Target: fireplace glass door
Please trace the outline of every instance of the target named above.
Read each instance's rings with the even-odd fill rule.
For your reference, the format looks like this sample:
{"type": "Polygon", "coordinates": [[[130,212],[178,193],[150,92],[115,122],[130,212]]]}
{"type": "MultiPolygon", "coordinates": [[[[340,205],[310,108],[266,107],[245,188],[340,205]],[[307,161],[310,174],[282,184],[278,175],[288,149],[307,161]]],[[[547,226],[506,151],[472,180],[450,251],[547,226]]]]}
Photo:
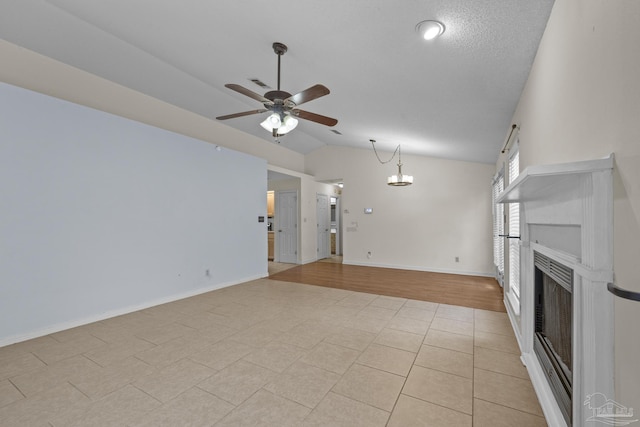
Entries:
{"type": "Polygon", "coordinates": [[[547,375],[550,386],[569,425],[571,420],[572,374],[572,323],[573,307],[572,301],[573,279],[573,270],[541,254],[534,252],[535,277],[535,322],[534,351],[547,375]]]}

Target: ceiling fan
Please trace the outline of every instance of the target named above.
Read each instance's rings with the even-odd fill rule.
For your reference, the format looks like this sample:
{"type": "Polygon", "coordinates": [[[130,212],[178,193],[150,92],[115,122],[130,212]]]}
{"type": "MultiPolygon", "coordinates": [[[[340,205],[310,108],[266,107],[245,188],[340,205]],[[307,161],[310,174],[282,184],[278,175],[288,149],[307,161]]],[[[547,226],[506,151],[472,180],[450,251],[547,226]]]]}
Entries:
{"type": "Polygon", "coordinates": [[[277,90],[266,92],[263,96],[236,84],[226,84],[225,87],[263,103],[264,108],[216,117],[217,120],[224,120],[271,111],[272,112],[266,120],[261,123],[262,127],[271,132],[274,138],[284,135],[295,128],[298,122],[297,118],[308,120],[328,126],[335,126],[338,121],[329,117],[298,109],[297,106],[329,94],[330,90],[325,86],[317,84],[294,95],[280,89],[280,67],[281,57],[287,50],[287,46],[276,41],[272,46],[278,58],[277,90]]]}

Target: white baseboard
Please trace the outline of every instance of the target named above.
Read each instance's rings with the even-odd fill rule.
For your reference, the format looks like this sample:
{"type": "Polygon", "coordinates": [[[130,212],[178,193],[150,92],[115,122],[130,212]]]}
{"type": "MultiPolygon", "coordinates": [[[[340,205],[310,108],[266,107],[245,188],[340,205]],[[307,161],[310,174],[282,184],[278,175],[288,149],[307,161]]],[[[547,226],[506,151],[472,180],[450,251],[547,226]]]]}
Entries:
{"type": "Polygon", "coordinates": [[[458,270],[454,270],[430,268],[419,266],[400,265],[390,264],[371,263],[347,260],[343,260],[343,264],[350,265],[374,267],[385,268],[409,270],[418,271],[440,273],[473,276],[489,277],[494,278],[494,272],[478,272],[458,270]]]}
{"type": "Polygon", "coordinates": [[[518,318],[511,305],[509,297],[505,293],[503,303],[506,309],[508,317],[519,347],[522,354],[525,350],[524,343],[522,338],[522,334],[519,323],[518,318]]]}
{"type": "Polygon", "coordinates": [[[44,336],[65,330],[77,327],[118,316],[141,310],[155,306],[187,298],[220,289],[231,286],[265,277],[267,276],[257,275],[229,282],[220,283],[186,292],[165,297],[146,302],[101,313],[80,319],[73,320],[56,324],[40,329],[17,335],[0,338],[0,347],[1,347],[44,336]]]}

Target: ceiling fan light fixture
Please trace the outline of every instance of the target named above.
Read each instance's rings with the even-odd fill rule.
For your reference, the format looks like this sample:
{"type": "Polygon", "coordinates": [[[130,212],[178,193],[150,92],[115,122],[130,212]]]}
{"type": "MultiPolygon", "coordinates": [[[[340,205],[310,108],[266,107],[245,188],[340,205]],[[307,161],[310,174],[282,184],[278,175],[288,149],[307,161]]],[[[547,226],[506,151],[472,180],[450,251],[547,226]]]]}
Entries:
{"type": "Polygon", "coordinates": [[[272,131],[275,127],[276,129],[281,127],[282,122],[278,113],[274,113],[269,116],[260,124],[263,128],[269,132],[273,132],[272,131]]]}
{"type": "Polygon", "coordinates": [[[287,133],[296,128],[298,121],[296,118],[288,114],[283,118],[282,125],[278,128],[277,133],[282,135],[287,133]]]}
{"type": "Polygon", "coordinates": [[[416,31],[426,40],[432,40],[438,37],[443,34],[445,30],[445,26],[441,22],[433,20],[426,20],[417,24],[416,31]]]}

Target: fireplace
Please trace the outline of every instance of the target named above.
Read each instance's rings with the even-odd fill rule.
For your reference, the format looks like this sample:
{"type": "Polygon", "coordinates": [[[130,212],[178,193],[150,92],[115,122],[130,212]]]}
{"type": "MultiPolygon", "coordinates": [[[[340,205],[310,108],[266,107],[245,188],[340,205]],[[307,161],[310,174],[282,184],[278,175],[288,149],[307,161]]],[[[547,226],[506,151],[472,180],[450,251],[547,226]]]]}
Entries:
{"type": "Polygon", "coordinates": [[[615,401],[613,340],[614,324],[612,295],[607,289],[607,283],[613,281],[613,178],[614,155],[606,158],[561,164],[535,165],[527,167],[514,182],[509,185],[497,199],[498,203],[520,203],[521,288],[519,314],[510,307],[511,302],[506,299],[505,304],[522,352],[522,361],[526,366],[549,426],[586,426],[593,413],[585,402],[591,394],[600,393],[615,401]],[[556,300],[545,308],[545,299],[556,300]]]}
{"type": "Polygon", "coordinates": [[[534,291],[535,319],[533,348],[544,372],[564,418],[568,425],[572,425],[572,385],[573,379],[572,368],[573,348],[572,344],[573,312],[573,270],[534,250],[534,291]]]}

